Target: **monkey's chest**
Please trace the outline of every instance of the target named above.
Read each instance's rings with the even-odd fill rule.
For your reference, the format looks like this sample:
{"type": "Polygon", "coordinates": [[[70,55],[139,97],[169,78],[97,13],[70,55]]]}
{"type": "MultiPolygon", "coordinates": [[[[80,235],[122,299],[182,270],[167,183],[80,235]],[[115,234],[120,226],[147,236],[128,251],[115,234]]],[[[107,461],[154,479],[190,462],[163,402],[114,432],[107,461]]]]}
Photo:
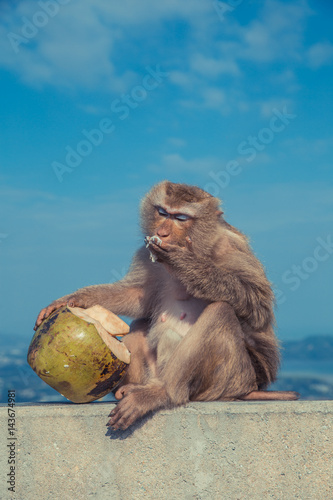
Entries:
{"type": "Polygon", "coordinates": [[[208,303],[192,297],[184,300],[170,299],[163,301],[158,314],[155,318],[155,320],[149,333],[149,341],[152,347],[156,348],[157,360],[157,364],[159,371],[167,363],[174,350],[197,320],[208,303]]]}
{"type": "Polygon", "coordinates": [[[158,330],[165,331],[170,330],[181,337],[185,336],[190,328],[195,323],[207,304],[204,301],[191,297],[180,300],[174,299],[165,301],[161,304],[161,308],[156,322],[158,330]]]}

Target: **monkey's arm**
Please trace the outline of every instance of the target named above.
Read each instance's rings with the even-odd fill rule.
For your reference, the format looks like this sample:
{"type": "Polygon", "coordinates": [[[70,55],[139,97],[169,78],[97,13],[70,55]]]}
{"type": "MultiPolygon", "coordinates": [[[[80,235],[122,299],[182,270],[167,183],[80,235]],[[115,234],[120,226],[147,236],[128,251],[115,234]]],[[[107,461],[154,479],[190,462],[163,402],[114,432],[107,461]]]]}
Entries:
{"type": "Polygon", "coordinates": [[[152,248],[157,255],[160,261],[169,265],[178,278],[186,288],[189,294],[195,297],[212,302],[224,301],[231,305],[240,319],[246,321],[257,330],[264,329],[274,321],[272,306],[274,299],[270,284],[259,261],[250,252],[246,253],[236,249],[230,252],[215,257],[201,256],[194,253],[189,244],[186,248],[164,243],[160,245],[153,243],[152,248]]]}
{"type": "Polygon", "coordinates": [[[121,280],[112,284],[105,284],[88,286],[80,289],[73,293],[64,296],[54,301],[40,312],[36,320],[35,329],[40,325],[43,320],[47,317],[55,310],[62,306],[67,304],[71,307],[78,307],[87,308],[92,306],[98,304],[110,310],[118,315],[124,315],[134,318],[149,317],[156,298],[155,287],[156,280],[154,280],[148,255],[144,248],[138,251],[134,257],[128,274],[121,280]]]}

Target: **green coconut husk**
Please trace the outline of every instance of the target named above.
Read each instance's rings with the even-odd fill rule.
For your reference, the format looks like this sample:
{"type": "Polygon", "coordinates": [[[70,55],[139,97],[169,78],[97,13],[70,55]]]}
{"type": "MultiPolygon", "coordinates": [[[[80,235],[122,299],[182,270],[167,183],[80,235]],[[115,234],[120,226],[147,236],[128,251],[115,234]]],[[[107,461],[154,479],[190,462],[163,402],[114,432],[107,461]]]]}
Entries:
{"type": "Polygon", "coordinates": [[[95,306],[89,309],[73,308],[63,306],[52,313],[38,328],[31,342],[28,352],[28,362],[31,367],[41,379],[71,401],[75,403],[84,403],[100,399],[115,388],[124,376],[130,360],[130,354],[125,345],[111,335],[123,335],[129,332],[129,326],[115,315],[100,306],[95,306]]]}

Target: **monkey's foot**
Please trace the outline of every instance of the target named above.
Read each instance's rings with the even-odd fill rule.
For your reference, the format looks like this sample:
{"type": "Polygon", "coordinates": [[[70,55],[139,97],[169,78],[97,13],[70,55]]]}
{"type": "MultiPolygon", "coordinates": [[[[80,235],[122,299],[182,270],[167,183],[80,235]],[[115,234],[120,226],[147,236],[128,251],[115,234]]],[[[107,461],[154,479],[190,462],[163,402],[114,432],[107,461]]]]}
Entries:
{"type": "Polygon", "coordinates": [[[163,386],[161,385],[149,385],[143,386],[132,384],[127,384],[120,388],[116,394],[116,398],[121,397],[120,401],[110,414],[110,419],[107,425],[111,427],[114,431],[120,429],[124,430],[134,423],[135,421],[149,412],[158,408],[167,407],[169,399],[163,386]]]}
{"type": "MultiPolygon", "coordinates": [[[[150,410],[145,410],[140,403],[140,397],[139,390],[135,390],[137,391],[129,392],[124,396],[117,405],[115,409],[112,410],[109,416],[111,417],[107,425],[111,427],[114,431],[120,429],[125,430],[131,425],[138,419],[150,410]]],[[[125,386],[122,388],[124,393],[126,393],[125,386]]]]}

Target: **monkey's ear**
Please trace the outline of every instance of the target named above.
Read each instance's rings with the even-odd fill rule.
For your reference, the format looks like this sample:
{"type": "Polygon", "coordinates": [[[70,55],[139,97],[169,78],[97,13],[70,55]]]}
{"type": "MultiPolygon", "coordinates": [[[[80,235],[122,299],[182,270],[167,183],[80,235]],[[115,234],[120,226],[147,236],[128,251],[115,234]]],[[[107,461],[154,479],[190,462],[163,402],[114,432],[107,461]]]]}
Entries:
{"type": "Polygon", "coordinates": [[[220,210],[217,210],[216,213],[217,217],[221,216],[224,212],[220,210]]]}

